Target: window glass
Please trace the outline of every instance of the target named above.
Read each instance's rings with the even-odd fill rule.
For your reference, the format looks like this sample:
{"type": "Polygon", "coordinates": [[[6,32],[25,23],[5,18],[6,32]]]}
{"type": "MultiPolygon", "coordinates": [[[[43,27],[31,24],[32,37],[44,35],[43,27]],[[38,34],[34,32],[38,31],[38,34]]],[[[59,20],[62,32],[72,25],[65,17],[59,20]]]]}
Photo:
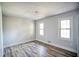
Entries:
{"type": "Polygon", "coordinates": [[[44,23],[40,23],[40,35],[44,35],[44,23]]]}

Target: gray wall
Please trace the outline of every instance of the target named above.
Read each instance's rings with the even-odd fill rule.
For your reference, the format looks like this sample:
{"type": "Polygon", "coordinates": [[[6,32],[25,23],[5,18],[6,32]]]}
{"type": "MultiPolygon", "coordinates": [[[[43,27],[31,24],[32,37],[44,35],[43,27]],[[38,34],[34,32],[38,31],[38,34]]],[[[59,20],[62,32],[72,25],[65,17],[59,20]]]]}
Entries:
{"type": "Polygon", "coordinates": [[[20,17],[7,16],[3,16],[3,44],[4,48],[10,46],[17,44],[24,43],[25,42],[32,41],[34,38],[34,21],[28,19],[18,18],[20,17]]]}
{"type": "Polygon", "coordinates": [[[78,16],[78,43],[77,44],[78,56],[79,58],[79,14],[78,16]]]}
{"type": "Polygon", "coordinates": [[[54,16],[50,16],[36,21],[36,40],[43,41],[44,42],[58,47],[69,50],[73,52],[77,52],[77,46],[78,32],[78,26],[77,28],[78,23],[77,25],[78,19],[76,19],[77,14],[78,16],[78,11],[76,10],[74,11],[68,12],[54,16]],[[59,38],[58,34],[58,30],[59,24],[58,26],[58,21],[62,19],[70,19],[71,21],[71,39],[70,40],[66,40],[59,38]],[[44,29],[44,36],[41,36],[39,33],[39,25],[42,21],[43,22],[45,26],[44,29]],[[51,42],[48,42],[49,41],[51,42]]]}
{"type": "Polygon", "coordinates": [[[3,50],[2,45],[3,47],[2,42],[3,44],[2,37],[2,16],[1,7],[1,3],[0,5],[0,55],[1,57],[3,53],[2,52],[3,50]]]}

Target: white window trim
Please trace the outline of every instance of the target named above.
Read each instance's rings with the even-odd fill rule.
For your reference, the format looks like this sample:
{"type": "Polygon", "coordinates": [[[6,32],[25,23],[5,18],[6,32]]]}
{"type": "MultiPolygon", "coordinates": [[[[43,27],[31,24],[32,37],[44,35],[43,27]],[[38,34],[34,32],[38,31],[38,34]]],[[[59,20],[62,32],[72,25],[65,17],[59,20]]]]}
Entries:
{"type": "Polygon", "coordinates": [[[64,40],[68,41],[72,41],[73,39],[73,29],[72,30],[71,28],[73,28],[72,26],[73,26],[72,22],[73,24],[73,17],[71,16],[72,17],[67,17],[59,18],[58,21],[58,39],[64,40]],[[70,38],[61,38],[61,20],[67,20],[65,19],[70,20],[70,31],[70,38]],[[71,34],[71,32],[72,32],[72,33],[71,34]],[[71,40],[71,39],[72,39],[72,40],[71,40]]]}
{"type": "Polygon", "coordinates": [[[42,37],[44,35],[44,23],[41,23],[39,24],[39,33],[42,37]],[[42,28],[40,25],[42,24],[43,26],[42,28]],[[43,31],[42,33],[40,32],[43,31]]]}

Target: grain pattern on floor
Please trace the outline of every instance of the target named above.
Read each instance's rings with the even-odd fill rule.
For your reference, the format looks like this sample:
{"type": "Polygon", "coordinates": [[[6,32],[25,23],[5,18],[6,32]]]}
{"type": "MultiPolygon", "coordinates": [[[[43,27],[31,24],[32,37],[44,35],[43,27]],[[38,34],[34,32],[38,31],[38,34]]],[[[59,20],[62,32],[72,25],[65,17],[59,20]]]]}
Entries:
{"type": "Polygon", "coordinates": [[[68,51],[61,51],[60,49],[53,47],[47,45],[39,42],[38,41],[35,41],[27,43],[16,45],[17,46],[8,47],[4,49],[4,57],[70,57],[75,56],[66,52],[68,51]]]}

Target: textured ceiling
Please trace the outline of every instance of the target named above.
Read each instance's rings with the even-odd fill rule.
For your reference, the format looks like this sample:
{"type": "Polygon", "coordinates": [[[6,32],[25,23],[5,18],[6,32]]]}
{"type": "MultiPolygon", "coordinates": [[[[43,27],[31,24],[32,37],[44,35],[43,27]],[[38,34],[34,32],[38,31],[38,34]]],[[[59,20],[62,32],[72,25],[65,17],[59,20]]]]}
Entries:
{"type": "Polygon", "coordinates": [[[74,2],[73,3],[69,2],[51,2],[47,3],[46,1],[46,3],[42,2],[18,2],[16,3],[10,2],[6,3],[2,3],[2,9],[3,15],[13,16],[20,17],[28,18],[33,20],[37,20],[45,17],[58,14],[73,10],[78,8],[78,6],[79,8],[78,3],[74,2]]]}

